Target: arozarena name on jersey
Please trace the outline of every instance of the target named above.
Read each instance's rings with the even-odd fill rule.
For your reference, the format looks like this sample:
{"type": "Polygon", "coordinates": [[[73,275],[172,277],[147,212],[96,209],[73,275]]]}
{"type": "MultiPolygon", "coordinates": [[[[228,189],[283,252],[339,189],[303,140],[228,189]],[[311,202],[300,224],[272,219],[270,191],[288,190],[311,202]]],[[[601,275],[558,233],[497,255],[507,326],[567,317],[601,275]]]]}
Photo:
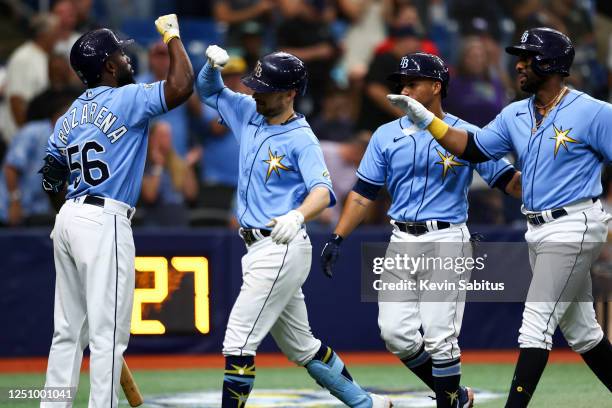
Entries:
{"type": "Polygon", "coordinates": [[[95,102],[90,102],[82,105],[81,112],[77,112],[77,107],[72,108],[66,115],[62,121],[62,125],[59,131],[58,138],[67,145],[68,135],[71,130],[78,126],[90,123],[99,128],[107,137],[111,143],[114,143],[127,132],[127,127],[123,124],[113,127],[118,117],[106,107],[102,106],[98,111],[98,104],[95,102]]]}

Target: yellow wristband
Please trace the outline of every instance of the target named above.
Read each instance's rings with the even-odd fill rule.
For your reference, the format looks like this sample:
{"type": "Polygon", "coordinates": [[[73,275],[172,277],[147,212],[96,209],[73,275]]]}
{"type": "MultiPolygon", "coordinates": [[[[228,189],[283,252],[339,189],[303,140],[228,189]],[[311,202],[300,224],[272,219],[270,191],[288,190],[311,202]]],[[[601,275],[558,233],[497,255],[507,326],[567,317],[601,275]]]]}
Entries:
{"type": "Polygon", "coordinates": [[[163,36],[163,40],[165,44],[168,44],[172,38],[180,38],[179,34],[175,32],[166,32],[163,36]]]}
{"type": "Polygon", "coordinates": [[[446,134],[450,126],[442,120],[435,116],[434,118],[427,128],[427,129],[432,135],[436,140],[441,140],[446,134]]]}

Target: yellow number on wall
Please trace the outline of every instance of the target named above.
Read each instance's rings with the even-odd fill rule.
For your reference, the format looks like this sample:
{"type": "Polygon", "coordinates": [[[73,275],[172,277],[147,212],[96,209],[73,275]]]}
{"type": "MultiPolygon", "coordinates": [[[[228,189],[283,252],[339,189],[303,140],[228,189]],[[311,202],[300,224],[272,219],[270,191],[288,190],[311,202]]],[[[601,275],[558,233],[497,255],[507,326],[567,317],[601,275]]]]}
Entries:
{"type": "MultiPolygon", "coordinates": [[[[154,288],[135,288],[131,328],[131,334],[163,334],[166,330],[165,326],[158,320],[142,320],[142,303],[162,303],[168,295],[168,260],[163,257],[135,257],[135,272],[154,272],[154,288]]],[[[206,334],[210,332],[209,274],[208,261],[205,257],[173,257],[170,264],[179,272],[194,272],[194,305],[195,327],[201,333],[206,334]]]]}
{"type": "Polygon", "coordinates": [[[161,334],[165,333],[165,327],[159,320],[142,320],[142,303],[161,303],[166,297],[168,293],[168,262],[166,258],[162,257],[135,257],[135,268],[137,272],[154,272],[154,288],[136,288],[134,295],[134,301],[132,313],[131,334],[161,334]]]}
{"type": "Polygon", "coordinates": [[[199,332],[206,334],[210,332],[209,306],[208,263],[207,259],[203,257],[174,257],[170,260],[172,265],[177,271],[184,272],[194,272],[194,290],[195,326],[199,332]]]}

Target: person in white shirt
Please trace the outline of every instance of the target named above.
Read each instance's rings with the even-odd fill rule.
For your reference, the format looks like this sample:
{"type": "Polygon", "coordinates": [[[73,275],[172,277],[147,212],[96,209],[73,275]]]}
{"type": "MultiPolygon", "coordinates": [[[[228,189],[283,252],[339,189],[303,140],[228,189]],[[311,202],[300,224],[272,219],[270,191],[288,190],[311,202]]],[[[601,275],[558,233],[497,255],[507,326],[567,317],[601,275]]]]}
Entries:
{"type": "Polygon", "coordinates": [[[9,58],[6,69],[7,69],[5,99],[0,116],[0,129],[6,142],[10,142],[17,131],[25,122],[28,102],[48,87],[49,82],[48,73],[48,56],[52,51],[58,39],[59,31],[59,22],[56,16],[49,14],[40,14],[33,17],[30,24],[33,38],[15,49],[9,58]]]}

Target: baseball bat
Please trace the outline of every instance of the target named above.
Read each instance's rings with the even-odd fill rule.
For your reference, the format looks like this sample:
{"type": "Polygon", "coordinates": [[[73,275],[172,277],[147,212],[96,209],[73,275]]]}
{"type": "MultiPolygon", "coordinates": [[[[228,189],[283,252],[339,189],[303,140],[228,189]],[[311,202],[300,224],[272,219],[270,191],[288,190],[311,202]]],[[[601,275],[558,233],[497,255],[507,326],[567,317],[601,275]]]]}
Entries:
{"type": "Polygon", "coordinates": [[[123,389],[125,395],[131,407],[135,407],[139,406],[144,403],[143,397],[131,373],[124,358],[123,360],[122,369],[120,379],[120,383],[123,389]]]}

